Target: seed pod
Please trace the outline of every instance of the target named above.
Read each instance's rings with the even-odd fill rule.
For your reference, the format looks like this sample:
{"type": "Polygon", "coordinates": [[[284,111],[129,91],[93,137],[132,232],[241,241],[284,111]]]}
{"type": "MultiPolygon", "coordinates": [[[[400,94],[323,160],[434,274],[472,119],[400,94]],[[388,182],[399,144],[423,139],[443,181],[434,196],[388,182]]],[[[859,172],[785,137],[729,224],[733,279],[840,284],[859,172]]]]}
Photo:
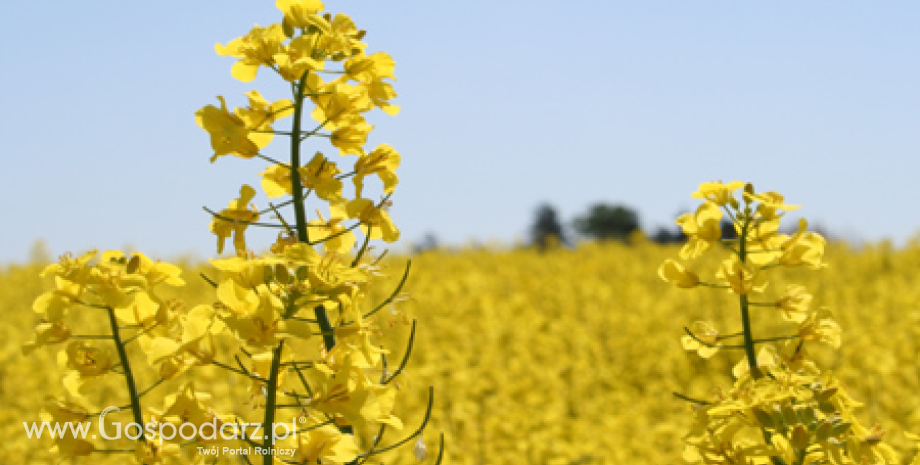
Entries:
{"type": "Polygon", "coordinates": [[[756,407],[752,409],[752,411],[754,416],[759,425],[764,428],[775,429],[777,426],[775,421],[771,415],[765,411],[760,408],[756,407]]]}
{"type": "Polygon", "coordinates": [[[809,434],[806,429],[803,425],[799,424],[794,427],[792,431],[791,438],[791,443],[797,450],[802,451],[806,450],[809,444],[809,434]]]}

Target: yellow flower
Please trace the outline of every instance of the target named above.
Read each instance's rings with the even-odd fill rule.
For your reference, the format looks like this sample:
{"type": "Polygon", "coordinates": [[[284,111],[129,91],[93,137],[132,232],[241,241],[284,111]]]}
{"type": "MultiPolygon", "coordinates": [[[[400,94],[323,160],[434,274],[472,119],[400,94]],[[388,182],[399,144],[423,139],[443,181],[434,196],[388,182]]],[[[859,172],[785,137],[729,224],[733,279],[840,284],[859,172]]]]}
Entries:
{"type": "Polygon", "coordinates": [[[133,272],[141,275],[147,280],[148,286],[154,286],[162,283],[171,286],[183,286],[186,282],[180,277],[182,269],[173,264],[152,260],[142,253],[135,251],[132,255],[132,260],[136,258],[138,260],[137,267],[133,272]]]}
{"type": "Polygon", "coordinates": [[[92,443],[76,436],[67,424],[72,424],[78,428],[82,426],[87,426],[84,421],[88,416],[88,412],[85,407],[76,402],[63,401],[52,398],[47,398],[44,404],[44,411],[41,415],[42,421],[48,421],[51,425],[66,428],[66,432],[56,437],[54,450],[62,457],[72,457],[87,456],[93,453],[95,449],[92,443]]]}
{"type": "Polygon", "coordinates": [[[378,208],[373,202],[367,199],[357,198],[347,203],[346,210],[349,217],[359,219],[362,224],[362,230],[373,239],[381,238],[387,242],[395,242],[399,237],[400,233],[387,212],[383,207],[378,208]]]}
{"type": "Polygon", "coordinates": [[[364,151],[363,147],[367,140],[369,134],[374,126],[367,123],[364,118],[358,115],[354,115],[348,122],[337,129],[332,134],[330,140],[333,146],[337,147],[342,155],[352,154],[363,155],[364,151]]]}
{"type": "Polygon", "coordinates": [[[835,348],[839,348],[841,344],[841,328],[832,317],[830,310],[826,308],[822,308],[817,311],[809,313],[805,319],[800,323],[798,331],[799,335],[803,341],[823,342],[835,348]]]}
{"type": "Polygon", "coordinates": [[[733,292],[740,295],[753,292],[760,293],[765,289],[767,284],[762,280],[760,275],[741,263],[734,255],[732,258],[724,260],[716,273],[716,277],[720,283],[727,284],[733,292]]]}
{"type": "Polygon", "coordinates": [[[395,62],[390,55],[384,52],[378,52],[368,56],[357,56],[345,62],[344,66],[347,77],[362,83],[366,93],[374,105],[390,115],[398,115],[399,107],[390,105],[389,101],[396,97],[396,93],[391,84],[385,81],[386,77],[394,80],[395,62]]]}
{"type": "Polygon", "coordinates": [[[311,25],[322,31],[318,43],[317,48],[326,54],[332,55],[334,57],[345,57],[362,54],[367,45],[359,41],[364,35],[364,31],[358,29],[350,17],[344,14],[339,13],[330,21],[318,16],[311,18],[311,25]]]}
{"type": "Polygon", "coordinates": [[[223,321],[237,339],[249,347],[259,349],[268,346],[273,346],[283,339],[289,337],[308,338],[313,334],[308,322],[283,319],[284,303],[265,284],[259,285],[253,290],[241,288],[232,280],[226,280],[218,290],[220,301],[226,310],[222,315],[223,321]]]}
{"type": "Polygon", "coordinates": [[[63,380],[64,388],[75,398],[81,398],[79,390],[86,380],[97,378],[110,372],[114,365],[110,351],[96,346],[90,343],[82,341],[72,341],[65,349],[58,354],[58,363],[70,370],[63,380]]]}
{"type": "Polygon", "coordinates": [[[215,350],[213,336],[222,332],[224,328],[223,322],[215,318],[215,313],[213,307],[209,305],[198,305],[184,315],[180,316],[179,321],[182,332],[178,337],[168,336],[156,337],[147,343],[142,345],[142,349],[146,354],[149,365],[160,365],[160,376],[165,379],[172,379],[185,372],[194,366],[208,364],[214,358],[215,350]]]}
{"type": "Polygon", "coordinates": [[[27,355],[39,347],[49,344],[54,344],[63,342],[69,339],[71,335],[71,330],[61,322],[54,323],[43,319],[35,328],[35,336],[33,340],[22,345],[22,354],[27,355]]]}
{"type": "Polygon", "coordinates": [[[362,55],[353,57],[344,63],[344,70],[349,77],[363,83],[369,83],[375,80],[380,79],[387,78],[395,80],[394,72],[395,70],[395,62],[390,54],[383,52],[377,52],[368,56],[362,55]]]}
{"type": "Polygon", "coordinates": [[[214,162],[218,157],[228,154],[244,158],[252,158],[258,153],[259,147],[249,137],[250,131],[243,119],[227,110],[225,101],[222,96],[217,96],[222,105],[219,109],[211,105],[205,106],[196,113],[196,122],[211,134],[211,144],[214,154],[209,161],[214,162]]]}
{"type": "Polygon", "coordinates": [[[758,218],[749,224],[745,242],[747,262],[755,266],[763,267],[774,263],[782,254],[782,244],[788,237],[784,235],[778,234],[779,222],[779,218],[767,220],[758,218]]]}
{"type": "Polygon", "coordinates": [[[114,307],[114,311],[119,322],[129,325],[138,325],[149,326],[153,324],[157,316],[160,305],[153,301],[147,293],[142,291],[137,291],[125,296],[120,305],[114,307]]]}
{"type": "Polygon", "coordinates": [[[307,82],[308,88],[317,95],[310,97],[316,106],[311,113],[312,118],[323,125],[323,128],[333,131],[347,126],[364,122],[360,114],[372,110],[374,105],[368,94],[361,87],[356,87],[340,81],[333,82],[323,86],[318,77],[314,78],[315,74],[311,74],[307,82]]]}
{"type": "Polygon", "coordinates": [[[294,455],[291,459],[292,463],[305,464],[318,464],[341,465],[352,462],[357,458],[360,451],[356,443],[353,435],[341,433],[338,427],[330,425],[309,428],[305,431],[282,441],[278,448],[294,448],[294,455]]]}
{"type": "Polygon", "coordinates": [[[281,53],[277,53],[273,57],[278,66],[278,70],[283,79],[292,82],[296,82],[303,78],[304,74],[313,71],[323,70],[324,62],[322,59],[315,59],[313,55],[315,39],[314,35],[304,35],[293,39],[283,50],[281,53]]]}
{"type": "MultiPolygon", "coordinates": [[[[772,346],[763,346],[758,352],[756,358],[757,366],[762,372],[765,368],[776,367],[778,357],[775,348],[772,346]]],[[[732,372],[735,379],[741,379],[742,377],[750,372],[750,368],[747,357],[745,356],[734,366],[732,372]]]]}
{"type": "Polygon", "coordinates": [[[804,265],[812,269],[819,269],[827,266],[822,262],[826,241],[820,234],[805,230],[807,227],[807,220],[800,219],[798,231],[784,242],[781,247],[783,252],[779,262],[784,266],[791,267],[804,265]]]}
{"type": "Polygon", "coordinates": [[[55,276],[54,280],[55,284],[55,290],[42,294],[33,302],[33,309],[36,313],[43,314],[48,321],[52,323],[57,323],[61,322],[69,309],[77,302],[81,299],[85,286],[81,284],[70,281],[60,276],[55,276]]]}
{"type": "Polygon", "coordinates": [[[356,196],[361,197],[363,190],[363,184],[364,178],[372,174],[377,174],[383,184],[385,194],[392,194],[399,181],[395,172],[400,162],[400,155],[393,147],[387,144],[380,144],[373,150],[369,154],[361,156],[359,160],[355,163],[355,174],[353,180],[356,190],[356,196]]]}
{"type": "Polygon", "coordinates": [[[249,222],[256,222],[259,218],[258,210],[248,204],[255,197],[255,190],[249,186],[245,185],[240,190],[240,197],[229,203],[227,208],[221,211],[218,216],[213,217],[210,227],[211,231],[218,236],[217,249],[220,254],[223,250],[224,244],[227,237],[233,236],[233,243],[237,253],[243,253],[247,250],[244,234],[249,222]]]}
{"type": "Polygon", "coordinates": [[[377,79],[366,84],[366,91],[368,96],[375,106],[379,108],[385,113],[389,115],[394,116],[399,113],[400,107],[390,104],[389,101],[397,97],[397,95],[391,84],[377,79]]]}
{"type": "Polygon", "coordinates": [[[194,382],[188,381],[180,389],[178,393],[167,395],[164,399],[164,411],[157,415],[162,417],[164,423],[170,423],[178,428],[184,423],[189,423],[195,425],[196,437],[204,442],[213,441],[219,439],[218,432],[226,419],[214,413],[210,394],[195,391],[194,382]]]}
{"type": "Polygon", "coordinates": [[[706,251],[711,245],[721,239],[722,233],[720,221],[724,215],[716,204],[708,201],[699,206],[693,214],[687,213],[677,218],[676,222],[688,237],[688,241],[680,251],[680,258],[685,259],[696,258],[706,251]]]}
{"type": "Polygon", "coordinates": [[[284,13],[286,23],[297,28],[307,28],[316,22],[316,15],[324,9],[324,5],[318,0],[277,0],[276,7],[284,13]]]}
{"type": "Polygon", "coordinates": [[[330,217],[328,221],[324,219],[321,213],[317,211],[318,220],[311,220],[308,224],[311,240],[322,243],[324,250],[333,251],[340,253],[346,253],[353,247],[356,241],[355,235],[345,227],[342,223],[348,218],[344,203],[333,203],[329,205],[330,217]]]}
{"type": "Polygon", "coordinates": [[[722,182],[713,182],[703,183],[699,186],[698,191],[691,194],[691,198],[700,199],[704,199],[715,204],[720,207],[730,204],[734,198],[732,193],[744,187],[744,183],[739,181],[735,181],[727,184],[722,184],[722,182]]]}
{"type": "Polygon", "coordinates": [[[328,364],[318,363],[305,374],[313,388],[313,395],[309,406],[334,417],[339,417],[345,424],[356,425],[363,425],[367,423],[382,423],[398,428],[402,427],[401,421],[391,414],[396,392],[395,386],[378,384],[369,379],[362,369],[354,365],[349,348],[341,348],[337,345],[334,350],[326,357],[326,361],[337,360],[328,364]]]}
{"type": "Polygon", "coordinates": [[[776,211],[780,210],[788,211],[800,208],[800,206],[790,205],[783,204],[784,197],[776,192],[769,192],[756,194],[745,192],[744,197],[747,203],[759,202],[757,212],[766,220],[778,218],[783,214],[776,211]]]}
{"type": "Polygon", "coordinates": [[[249,82],[255,79],[259,66],[270,66],[274,64],[273,56],[281,50],[282,43],[286,38],[281,24],[274,24],[265,28],[256,26],[246,35],[233,39],[224,46],[219,43],[215,44],[215,50],[219,55],[231,56],[239,58],[231,68],[231,76],[243,82],[249,82]]]}
{"type": "Polygon", "coordinates": [[[668,258],[659,268],[658,273],[661,278],[665,281],[673,284],[681,288],[692,288],[698,286],[700,281],[697,275],[691,271],[687,270],[677,262],[668,258]]]}
{"type": "Polygon", "coordinates": [[[777,308],[781,311],[785,320],[800,323],[804,321],[808,316],[809,307],[812,300],[812,295],[808,294],[804,286],[796,285],[788,285],[785,293],[776,303],[777,308]]]}
{"type": "Polygon", "coordinates": [[[217,296],[221,304],[233,314],[238,316],[245,317],[255,314],[261,302],[260,298],[254,290],[241,286],[231,279],[227,279],[220,284],[217,289],[217,296]]]}
{"type": "Polygon", "coordinates": [[[311,160],[305,165],[300,170],[302,184],[306,188],[313,189],[317,196],[322,199],[331,202],[341,201],[342,197],[342,182],[335,177],[341,173],[336,164],[324,157],[322,153],[317,152],[311,160]]]}
{"type": "Polygon", "coordinates": [[[696,351],[699,356],[705,359],[711,357],[719,351],[718,342],[719,333],[712,322],[706,321],[695,321],[690,329],[695,337],[688,335],[681,336],[682,347],[688,351],[696,351]]]}
{"type": "Polygon", "coordinates": [[[247,129],[251,131],[248,136],[249,140],[256,144],[257,148],[263,148],[270,143],[274,135],[272,131],[274,122],[288,116],[293,113],[293,103],[289,100],[280,100],[271,104],[263,98],[259,92],[253,91],[246,94],[250,103],[249,108],[237,108],[234,113],[244,122],[247,129]]]}
{"type": "Polygon", "coordinates": [[[282,197],[286,195],[292,195],[293,191],[292,188],[291,171],[289,167],[281,165],[272,165],[261,173],[262,180],[261,185],[267,197],[272,198],[282,197]]]}
{"type": "MultiPolygon", "coordinates": [[[[299,169],[302,187],[313,190],[319,198],[331,202],[340,201],[342,193],[342,183],[337,177],[341,172],[335,163],[324,157],[321,152],[317,152],[311,160],[299,169]]],[[[273,165],[265,170],[262,174],[262,187],[268,197],[274,198],[293,194],[291,174],[289,166],[273,165]]]]}

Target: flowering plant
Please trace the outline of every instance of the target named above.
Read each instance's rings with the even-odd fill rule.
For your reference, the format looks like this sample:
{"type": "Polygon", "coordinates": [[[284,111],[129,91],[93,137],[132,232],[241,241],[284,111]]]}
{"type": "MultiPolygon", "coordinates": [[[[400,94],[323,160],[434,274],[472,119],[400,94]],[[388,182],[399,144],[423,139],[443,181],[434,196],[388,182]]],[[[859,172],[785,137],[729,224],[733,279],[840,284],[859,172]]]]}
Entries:
{"type": "MultiPolygon", "coordinates": [[[[179,459],[185,446],[198,445],[193,464],[229,459],[213,452],[232,450],[235,461],[300,464],[358,464],[378,462],[380,455],[414,440],[420,461],[427,454],[420,436],[430,416],[432,396],[422,423],[394,441],[384,437],[386,431],[407,429],[395,412],[398,390],[395,380],[403,372],[411,352],[416,326],[412,321],[408,345],[395,369],[378,341],[389,325],[381,323],[379,311],[399,300],[409,271],[408,263],[397,287],[381,302],[370,305],[366,293],[382,276],[381,258],[372,256],[371,239],[395,242],[400,233],[387,210],[396,187],[400,154],[387,143],[365,150],[371,126],[364,115],[376,108],[395,116],[394,61],[386,52],[368,53],[364,32],[345,14],[322,14],[324,7],[318,0],[277,0],[283,20],[216,46],[217,53],[237,58],[230,71],[237,80],[250,83],[261,69],[272,72],[291,85],[292,98],[270,101],[257,91],[247,93],[248,107],[229,109],[224,97],[195,113],[198,124],[210,135],[213,162],[227,155],[269,162],[261,174],[261,186],[268,198],[286,198],[259,210],[252,204],[257,191],[246,184],[223,211],[210,211],[219,254],[230,238],[235,255],[210,261],[214,269],[201,275],[213,288],[213,302],[190,307],[170,296],[169,289],[186,284],[177,266],[148,258],[143,253],[91,252],[78,257],[65,256],[42,273],[54,279],[54,289],[39,296],[33,307],[42,316],[26,352],[47,345],[65,344],[58,358],[69,371],[63,382],[67,397],[48,399],[44,420],[58,426],[70,426],[72,432],[55,437],[55,451],[63,458],[105,454],[132,454],[137,463],[150,464],[179,459]],[[132,421],[124,431],[132,447],[103,446],[75,430],[95,415],[93,397],[124,396],[132,421]],[[211,388],[214,369],[221,369],[247,385],[247,410],[218,411],[211,388]],[[244,238],[249,227],[273,228],[279,232],[268,253],[253,254],[244,238]],[[282,162],[262,152],[278,136],[289,137],[289,158],[282,162]],[[98,314],[107,319],[106,333],[85,334],[75,329],[98,314]],[[318,151],[310,157],[303,152],[306,141],[328,141],[338,154],[331,158],[318,151]],[[150,397],[161,384],[174,387],[158,409],[151,406],[150,397]],[[367,198],[366,182],[377,177],[384,196],[378,202],[367,198]],[[309,218],[307,201],[327,211],[309,218]],[[112,389],[109,380],[121,380],[124,390],[112,389]],[[351,179],[354,195],[346,195],[345,181],[351,179]],[[347,171],[340,168],[350,157],[355,161],[347,171]],[[289,130],[275,129],[290,117],[289,130]],[[308,117],[316,122],[307,129],[308,117]]],[[[98,428],[103,432],[119,407],[104,410],[98,428]]]]}
{"type": "Polygon", "coordinates": [[[861,404],[849,396],[839,381],[810,358],[809,351],[815,343],[840,348],[842,330],[826,307],[812,308],[813,297],[804,286],[790,284],[770,298],[767,290],[771,271],[786,268],[803,268],[818,270],[826,267],[823,258],[826,240],[819,234],[808,230],[808,222],[801,218],[793,234],[780,233],[780,222],[786,212],[800,207],[786,204],[783,196],[774,192],[758,193],[751,184],[711,182],[702,184],[690,197],[704,201],[694,212],[685,214],[676,219],[689,240],[679,252],[681,260],[693,260],[712,250],[725,251],[728,255],[709,279],[703,279],[690,267],[670,258],[659,267],[660,278],[684,289],[707,287],[725,290],[738,300],[739,329],[722,332],[709,321],[698,321],[685,328],[683,347],[707,359],[721,350],[741,350],[744,355],[732,371],[736,383],[729,389],[716,391],[711,399],[700,400],[678,395],[693,404],[695,424],[685,438],[685,459],[690,463],[802,465],[817,464],[898,464],[899,456],[884,441],[885,432],[879,424],[867,429],[854,414],[861,404]],[[794,329],[788,334],[765,336],[755,334],[753,317],[780,318],[794,329]],[[735,235],[723,237],[722,218],[727,218],[735,235]]]}

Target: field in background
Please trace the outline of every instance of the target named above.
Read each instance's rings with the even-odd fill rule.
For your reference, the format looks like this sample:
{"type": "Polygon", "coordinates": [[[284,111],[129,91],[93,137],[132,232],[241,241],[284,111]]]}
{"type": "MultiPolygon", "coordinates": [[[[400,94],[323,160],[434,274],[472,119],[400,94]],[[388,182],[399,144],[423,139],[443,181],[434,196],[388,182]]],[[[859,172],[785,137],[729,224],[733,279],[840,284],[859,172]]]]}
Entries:
{"type": "MultiPolygon", "coordinates": [[[[585,244],[575,250],[535,251],[429,251],[413,257],[412,272],[406,288],[413,298],[383,312],[383,324],[398,324],[404,315],[418,319],[418,330],[401,400],[410,431],[424,410],[426,386],[435,386],[433,419],[424,437],[433,455],[438,431],[444,431],[452,464],[682,464],[680,439],[690,423],[689,404],[672,396],[673,391],[704,399],[713,386],[729,386],[731,367],[739,354],[722,352],[706,362],[680,348],[681,327],[700,317],[734,322],[735,302],[722,290],[684,292],[661,281],[655,271],[664,259],[678,255],[676,247],[642,243],[633,246],[585,244]]],[[[838,243],[827,249],[828,270],[774,276],[766,295],[771,298],[789,282],[804,284],[815,296],[814,305],[831,307],[843,328],[844,342],[840,351],[816,353],[817,358],[842,378],[854,397],[866,403],[860,415],[868,423],[880,422],[907,460],[912,454],[901,432],[920,430],[920,243],[898,250],[880,243],[857,251],[838,243]]],[[[30,310],[32,301],[44,288],[37,265],[8,267],[0,272],[0,397],[0,463],[48,463],[50,440],[27,440],[21,422],[38,420],[38,409],[47,391],[63,394],[55,349],[41,349],[29,356],[21,355],[19,346],[31,338],[37,316],[30,310]]],[[[211,300],[207,285],[190,269],[182,295],[192,304],[211,300]]],[[[401,274],[406,257],[388,257],[384,261],[391,282],[373,292],[382,301],[401,274]]],[[[755,329],[765,336],[782,334],[782,327],[766,326],[780,319],[762,314],[775,311],[761,306],[753,316],[755,329]]],[[[219,393],[245,387],[224,372],[211,372],[212,384],[197,387],[219,393]]],[[[406,336],[405,325],[387,345],[398,348],[387,358],[398,361],[406,336]]],[[[386,464],[415,463],[409,450],[385,459],[386,464]]],[[[99,407],[124,404],[116,385],[99,407]]],[[[94,456],[82,463],[121,463],[125,457],[94,456]]],[[[171,385],[164,385],[158,395],[170,393],[171,385]]],[[[737,330],[725,324],[724,332],[737,330]]]]}

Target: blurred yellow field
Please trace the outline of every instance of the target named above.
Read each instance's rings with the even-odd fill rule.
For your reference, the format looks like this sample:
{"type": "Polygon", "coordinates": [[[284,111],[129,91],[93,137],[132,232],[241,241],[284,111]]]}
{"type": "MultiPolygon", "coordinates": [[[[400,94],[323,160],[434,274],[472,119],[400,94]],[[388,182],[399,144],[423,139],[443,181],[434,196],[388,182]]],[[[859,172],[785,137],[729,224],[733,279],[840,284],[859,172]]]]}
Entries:
{"type": "MultiPolygon", "coordinates": [[[[710,386],[731,386],[731,368],[739,354],[722,352],[705,361],[681,348],[682,326],[700,317],[719,322],[736,321],[737,302],[720,289],[687,291],[672,288],[655,274],[660,262],[677,254],[677,246],[662,246],[640,240],[632,245],[586,243],[573,250],[496,250],[428,251],[412,257],[412,272],[405,289],[412,297],[381,312],[381,323],[395,325],[389,347],[404,347],[408,331],[403,319],[417,318],[418,330],[406,377],[400,379],[401,401],[397,411],[411,431],[425,409],[427,385],[435,387],[433,418],[423,438],[430,452],[436,449],[436,434],[444,431],[451,464],[652,464],[681,463],[682,441],[691,423],[690,404],[673,396],[673,391],[697,399],[708,398],[710,386]]],[[[842,244],[831,244],[825,254],[829,267],[820,273],[792,272],[773,277],[766,296],[784,288],[786,279],[809,287],[817,305],[830,306],[843,330],[842,349],[815,354],[818,361],[837,375],[853,397],[865,403],[857,414],[866,425],[879,424],[907,464],[915,452],[903,432],[920,432],[920,243],[901,249],[878,243],[856,250],[842,244]]],[[[37,421],[45,395],[64,393],[56,353],[63,345],[41,349],[23,357],[20,346],[31,339],[38,316],[30,309],[35,298],[47,289],[38,277],[41,265],[7,267],[0,276],[0,307],[6,323],[0,327],[0,389],[2,393],[0,463],[53,463],[50,439],[27,439],[22,421],[37,421]]],[[[186,264],[183,275],[189,285],[176,292],[191,305],[214,299],[206,283],[186,264]]],[[[234,390],[240,402],[246,401],[243,383],[210,368],[199,368],[212,385],[200,386],[216,394],[234,390]]],[[[371,303],[383,300],[396,284],[408,257],[390,256],[383,261],[390,280],[371,289],[371,303]]],[[[771,308],[757,308],[751,318],[761,334],[772,334],[775,317],[771,308]]],[[[417,463],[408,448],[380,459],[387,464],[417,463]]],[[[99,406],[118,405],[120,383],[99,394],[99,406]]],[[[74,463],[123,463],[123,457],[96,455],[74,463]]],[[[155,406],[173,389],[168,384],[151,394],[155,406]]],[[[221,457],[219,463],[240,463],[237,458],[221,457]]],[[[388,360],[400,360],[400,353],[392,353],[388,360]]]]}

